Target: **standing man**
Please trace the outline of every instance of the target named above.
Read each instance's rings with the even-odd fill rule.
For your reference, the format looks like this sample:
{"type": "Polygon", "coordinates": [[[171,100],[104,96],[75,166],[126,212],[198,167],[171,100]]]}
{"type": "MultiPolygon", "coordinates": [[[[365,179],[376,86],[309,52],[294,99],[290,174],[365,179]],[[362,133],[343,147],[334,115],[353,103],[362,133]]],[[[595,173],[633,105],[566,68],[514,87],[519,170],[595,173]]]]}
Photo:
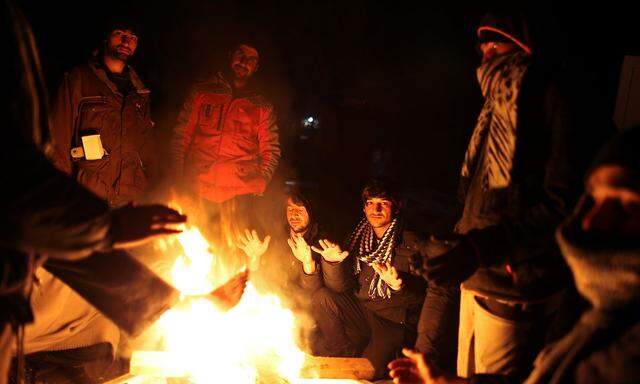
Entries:
{"type": "MultiPolygon", "coordinates": [[[[417,332],[416,328],[427,289],[427,283],[423,278],[412,274],[413,260],[422,258],[425,254],[426,242],[415,233],[402,227],[399,200],[390,186],[378,181],[372,181],[362,191],[363,209],[365,216],[355,229],[347,243],[348,251],[342,251],[340,246],[325,240],[320,241],[320,248],[313,246],[313,250],[322,255],[322,269],[325,288],[316,291],[313,301],[317,307],[316,317],[324,342],[324,353],[328,355],[349,357],[362,356],[370,360],[375,369],[375,378],[381,378],[385,375],[387,363],[393,359],[403,346],[413,345],[417,332]]],[[[448,309],[455,308],[456,290],[436,287],[429,293],[433,298],[429,313],[437,323],[448,309]]],[[[425,337],[425,349],[430,351],[442,349],[456,337],[440,337],[436,334],[425,337]]]]}
{"type": "Polygon", "coordinates": [[[534,61],[524,21],[514,16],[487,14],[477,30],[479,47],[482,53],[482,63],[476,72],[485,100],[465,157],[461,174],[461,193],[464,203],[463,213],[454,230],[459,238],[448,251],[427,261],[427,279],[443,285],[462,284],[457,374],[467,378],[474,374],[499,373],[521,378],[529,371],[534,358],[544,342],[548,324],[558,308],[569,273],[554,240],[554,229],[567,213],[579,191],[579,171],[571,161],[569,117],[566,104],[546,72],[534,61]]]}
{"type": "Polygon", "coordinates": [[[135,53],[138,45],[138,37],[133,26],[127,23],[117,22],[110,28],[102,50],[87,62],[66,73],[54,100],[51,115],[51,134],[55,148],[54,163],[58,168],[74,177],[77,181],[113,206],[123,205],[140,198],[146,187],[154,156],[153,143],[153,123],[150,117],[149,91],[128,63],[135,53]]]}
{"type": "Polygon", "coordinates": [[[259,51],[247,42],[235,46],[229,52],[228,68],[215,74],[210,78],[195,84],[178,117],[171,148],[173,173],[186,182],[188,189],[201,199],[214,215],[220,215],[223,222],[232,224],[238,228],[247,228],[249,223],[238,222],[250,213],[253,197],[263,193],[276,168],[280,155],[276,115],[272,106],[254,86],[253,78],[259,67],[259,51]]]}

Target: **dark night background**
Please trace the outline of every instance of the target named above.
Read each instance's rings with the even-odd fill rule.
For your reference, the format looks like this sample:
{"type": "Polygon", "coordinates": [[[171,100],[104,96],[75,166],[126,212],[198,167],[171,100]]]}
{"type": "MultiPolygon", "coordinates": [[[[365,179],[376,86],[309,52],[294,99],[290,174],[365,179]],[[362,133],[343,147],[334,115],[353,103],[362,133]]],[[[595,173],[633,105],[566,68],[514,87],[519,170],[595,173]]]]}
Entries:
{"type": "MultiPolygon", "coordinates": [[[[359,216],[358,190],[370,175],[391,175],[405,187],[406,205],[429,226],[445,225],[452,216],[459,167],[482,100],[474,74],[480,58],[475,49],[475,29],[485,11],[506,6],[496,2],[405,2],[352,0],[256,2],[185,0],[174,2],[45,2],[32,0],[18,2],[33,26],[50,90],[54,91],[64,71],[86,59],[105,37],[107,20],[117,14],[133,15],[141,26],[139,46],[132,64],[151,90],[159,140],[165,144],[189,84],[199,75],[214,70],[235,37],[250,37],[259,43],[264,58],[259,76],[264,90],[278,110],[283,158],[271,190],[278,190],[287,179],[311,183],[323,197],[323,220],[338,233],[347,230],[359,216]],[[308,115],[320,120],[319,130],[303,130],[301,120],[308,115]],[[439,218],[436,225],[430,218],[439,218]]],[[[528,15],[536,53],[554,68],[577,113],[577,123],[586,135],[610,124],[624,54],[640,54],[640,41],[635,26],[638,20],[630,6],[608,2],[595,5],[564,6],[540,1],[508,6],[528,15]]]]}

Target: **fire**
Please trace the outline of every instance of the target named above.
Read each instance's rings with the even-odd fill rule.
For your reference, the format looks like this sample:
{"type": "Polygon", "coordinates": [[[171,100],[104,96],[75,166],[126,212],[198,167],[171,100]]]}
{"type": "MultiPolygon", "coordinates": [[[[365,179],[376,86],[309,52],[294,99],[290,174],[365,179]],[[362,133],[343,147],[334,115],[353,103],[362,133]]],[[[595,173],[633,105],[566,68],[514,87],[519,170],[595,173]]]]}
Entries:
{"type": "Polygon", "coordinates": [[[209,243],[196,227],[187,227],[185,231],[169,241],[177,241],[183,250],[174,263],[171,273],[172,283],[183,295],[181,303],[164,314],[155,326],[162,334],[165,361],[161,363],[166,372],[162,376],[175,376],[189,377],[191,383],[210,383],[214,382],[237,383],[256,383],[258,377],[280,377],[293,382],[298,377],[306,356],[295,344],[295,319],[293,313],[282,306],[279,298],[273,295],[262,295],[249,283],[240,303],[228,312],[222,312],[204,296],[233,275],[219,258],[214,255],[209,243]]]}

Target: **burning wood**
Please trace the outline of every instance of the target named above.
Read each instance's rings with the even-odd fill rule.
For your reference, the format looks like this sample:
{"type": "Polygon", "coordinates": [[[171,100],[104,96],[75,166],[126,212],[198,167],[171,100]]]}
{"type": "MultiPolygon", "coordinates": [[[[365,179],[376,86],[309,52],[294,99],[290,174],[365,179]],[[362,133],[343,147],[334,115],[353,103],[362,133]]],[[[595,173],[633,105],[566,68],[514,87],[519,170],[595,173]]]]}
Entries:
{"type": "MultiPolygon", "coordinates": [[[[373,378],[374,370],[370,362],[362,358],[345,358],[317,357],[307,355],[300,371],[300,378],[314,379],[337,379],[368,380],[373,378]]],[[[183,367],[176,364],[176,360],[172,353],[152,351],[134,351],[131,362],[131,374],[141,376],[178,378],[188,376],[183,367]]],[[[265,356],[264,360],[258,364],[257,371],[275,379],[269,358],[265,356]]],[[[267,382],[265,377],[260,377],[257,382],[267,382]]],[[[270,379],[268,382],[277,382],[270,379]]]]}

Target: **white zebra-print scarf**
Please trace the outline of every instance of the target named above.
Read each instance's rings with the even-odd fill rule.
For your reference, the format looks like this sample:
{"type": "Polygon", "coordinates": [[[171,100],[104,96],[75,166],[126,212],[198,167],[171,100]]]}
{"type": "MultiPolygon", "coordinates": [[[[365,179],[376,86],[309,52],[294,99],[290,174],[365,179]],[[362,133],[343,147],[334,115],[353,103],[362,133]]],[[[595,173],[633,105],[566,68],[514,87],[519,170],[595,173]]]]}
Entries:
{"type": "MultiPolygon", "coordinates": [[[[375,234],[373,228],[369,223],[366,218],[363,218],[349,238],[348,243],[349,252],[356,256],[356,273],[361,272],[361,262],[369,265],[391,263],[396,245],[399,226],[397,218],[392,221],[382,237],[378,241],[374,249],[375,239],[375,234]]],[[[390,287],[380,277],[376,272],[369,287],[369,297],[373,299],[377,297],[384,298],[389,298],[391,295],[390,287]]]]}
{"type": "Polygon", "coordinates": [[[517,114],[517,101],[523,77],[530,63],[527,54],[523,52],[518,52],[497,57],[479,67],[477,71],[478,79],[485,101],[479,116],[467,150],[461,172],[462,178],[470,178],[474,173],[481,172],[483,190],[502,188],[507,187],[511,180],[511,173],[516,144],[517,114]]]}

